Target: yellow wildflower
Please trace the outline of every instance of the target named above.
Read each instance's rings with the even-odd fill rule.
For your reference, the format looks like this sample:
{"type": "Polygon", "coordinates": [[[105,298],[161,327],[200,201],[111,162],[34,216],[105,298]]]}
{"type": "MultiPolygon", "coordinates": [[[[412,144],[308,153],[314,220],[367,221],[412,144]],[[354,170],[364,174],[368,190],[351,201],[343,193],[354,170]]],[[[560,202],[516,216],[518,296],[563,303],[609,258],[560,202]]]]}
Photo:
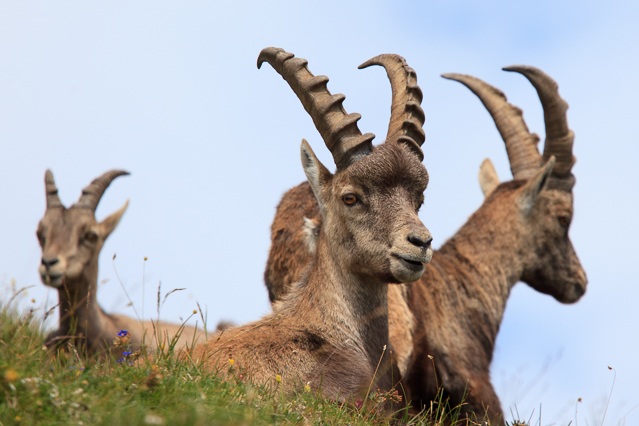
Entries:
{"type": "Polygon", "coordinates": [[[18,378],[18,374],[14,369],[10,368],[9,368],[5,370],[4,375],[5,380],[11,383],[11,382],[15,382],[18,378]]]}
{"type": "Polygon", "coordinates": [[[281,375],[277,374],[279,375],[275,375],[277,376],[275,377],[277,382],[280,383],[282,382],[282,378],[281,375]]]}

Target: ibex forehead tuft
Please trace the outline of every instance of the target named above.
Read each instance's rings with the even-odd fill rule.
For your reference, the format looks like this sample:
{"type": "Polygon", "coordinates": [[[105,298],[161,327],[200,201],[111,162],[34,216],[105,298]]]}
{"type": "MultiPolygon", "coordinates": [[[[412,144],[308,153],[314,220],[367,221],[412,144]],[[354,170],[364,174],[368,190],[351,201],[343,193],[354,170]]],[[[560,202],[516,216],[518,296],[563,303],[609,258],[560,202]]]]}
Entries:
{"type": "Polygon", "coordinates": [[[128,205],[128,200],[123,207],[109,216],[99,224],[95,217],[95,210],[105,190],[116,177],[130,174],[124,171],[114,170],[103,174],[84,189],[78,202],[67,209],[61,203],[52,173],[48,169],[45,174],[47,205],[45,215],[39,224],[37,234],[42,250],[41,264],[39,270],[42,282],[46,285],[57,288],[64,283],[70,288],[81,282],[91,282],[93,275],[97,276],[98,256],[104,242],[117,225],[128,205]]]}
{"type": "Polygon", "coordinates": [[[493,118],[506,146],[514,181],[501,184],[489,159],[484,162],[480,170],[480,183],[487,198],[481,209],[490,210],[496,223],[501,223],[500,227],[518,231],[508,233],[512,247],[519,247],[521,275],[520,279],[542,293],[549,294],[562,303],[574,303],[585,293],[587,282],[585,273],[578,259],[568,235],[573,213],[573,198],[572,189],[576,181],[571,171],[575,161],[572,152],[574,133],[569,129],[566,116],[568,105],[559,95],[557,83],[541,70],[530,66],[511,66],[503,69],[520,73],[530,81],[538,92],[544,111],[546,134],[543,156],[537,150],[538,135],[529,132],[520,109],[508,103],[506,97],[501,91],[474,77],[460,74],[445,74],[443,77],[461,82],[478,96],[493,118]]]}

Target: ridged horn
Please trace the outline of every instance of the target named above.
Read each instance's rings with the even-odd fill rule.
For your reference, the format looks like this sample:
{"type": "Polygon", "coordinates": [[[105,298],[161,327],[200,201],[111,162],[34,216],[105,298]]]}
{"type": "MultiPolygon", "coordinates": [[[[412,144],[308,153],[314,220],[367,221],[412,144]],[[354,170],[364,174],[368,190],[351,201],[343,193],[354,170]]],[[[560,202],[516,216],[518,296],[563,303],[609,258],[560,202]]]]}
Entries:
{"type": "Polygon", "coordinates": [[[543,155],[544,163],[553,155],[557,158],[551,175],[557,178],[568,178],[576,160],[573,154],[574,133],[569,129],[566,114],[569,104],[559,95],[558,85],[554,80],[540,69],[530,66],[517,65],[503,68],[504,71],[516,72],[525,76],[535,88],[537,92],[543,107],[546,133],[543,155]]]}
{"type": "Polygon", "coordinates": [[[362,134],[357,126],[357,121],[362,117],[356,113],[347,114],[342,105],[345,96],[341,94],[331,95],[326,86],[329,79],[325,76],[314,76],[308,69],[306,60],[301,58],[295,58],[293,54],[279,48],[267,47],[260,52],[257,63],[259,69],[264,62],[269,63],[287,82],[300,100],[332,154],[338,170],[345,168],[357,159],[372,152],[372,140],[375,136],[371,133],[362,134]]]}
{"type": "Polygon", "coordinates": [[[47,209],[59,207],[63,207],[58,194],[58,190],[54,180],[53,175],[51,171],[47,169],[45,173],[45,182],[46,204],[47,209]]]}
{"type": "Polygon", "coordinates": [[[104,192],[114,179],[120,176],[129,175],[129,172],[121,170],[112,170],[105,173],[91,182],[91,184],[84,188],[81,196],[77,203],[72,206],[74,208],[85,208],[95,211],[104,192]]]}
{"type": "Polygon", "coordinates": [[[470,89],[480,99],[491,115],[505,143],[509,159],[511,170],[515,179],[526,179],[532,177],[540,166],[541,158],[537,148],[539,137],[535,134],[530,133],[524,120],[521,109],[508,103],[505,95],[498,89],[472,76],[460,74],[443,74],[442,77],[460,82],[470,89]]]}
{"type": "Polygon", "coordinates": [[[425,117],[421,104],[423,97],[422,91],[418,85],[416,72],[408,65],[402,56],[395,54],[381,54],[365,62],[357,68],[362,69],[373,65],[379,65],[385,68],[387,74],[391,84],[392,93],[391,116],[386,141],[405,143],[422,161],[424,157],[421,147],[425,140],[425,134],[423,128],[425,117]]]}

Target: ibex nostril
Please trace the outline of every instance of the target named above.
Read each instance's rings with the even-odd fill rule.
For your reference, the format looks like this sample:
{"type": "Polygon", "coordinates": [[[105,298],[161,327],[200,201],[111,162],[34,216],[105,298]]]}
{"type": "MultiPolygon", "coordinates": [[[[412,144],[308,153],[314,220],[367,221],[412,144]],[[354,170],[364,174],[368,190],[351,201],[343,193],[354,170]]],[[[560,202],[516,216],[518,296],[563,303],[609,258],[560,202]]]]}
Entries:
{"type": "Polygon", "coordinates": [[[44,266],[48,268],[58,263],[59,261],[57,257],[53,258],[47,258],[43,257],[41,261],[41,262],[44,266]]]}
{"type": "Polygon", "coordinates": [[[432,247],[431,246],[431,244],[433,239],[432,237],[428,237],[427,241],[426,242],[426,248],[432,247]]]}
{"type": "Polygon", "coordinates": [[[430,245],[432,241],[432,237],[430,236],[425,239],[417,235],[409,235],[407,239],[412,244],[418,247],[423,248],[428,248],[430,245]]]}

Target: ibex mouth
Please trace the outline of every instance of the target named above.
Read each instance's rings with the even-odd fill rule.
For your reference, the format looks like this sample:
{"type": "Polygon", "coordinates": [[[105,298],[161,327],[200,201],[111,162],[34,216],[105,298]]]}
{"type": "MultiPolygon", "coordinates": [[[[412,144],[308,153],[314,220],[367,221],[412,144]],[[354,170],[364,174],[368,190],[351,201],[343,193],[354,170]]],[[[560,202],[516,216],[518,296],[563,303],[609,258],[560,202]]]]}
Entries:
{"type": "Polygon", "coordinates": [[[570,287],[566,295],[565,293],[559,302],[570,304],[575,303],[581,299],[584,294],[586,290],[586,286],[580,283],[576,283],[571,287],[570,287]]]}
{"type": "Polygon", "coordinates": [[[417,256],[409,254],[404,254],[392,253],[391,264],[391,273],[398,282],[405,282],[403,283],[413,282],[419,279],[425,270],[425,265],[420,256],[417,256]]]}
{"type": "Polygon", "coordinates": [[[410,256],[395,254],[392,255],[394,256],[407,266],[413,269],[423,268],[424,266],[424,262],[417,259],[417,258],[410,256]]]}
{"type": "Polygon", "coordinates": [[[41,277],[42,280],[45,285],[54,287],[58,287],[62,284],[62,280],[63,274],[42,274],[41,277]]]}
{"type": "Polygon", "coordinates": [[[407,263],[417,266],[423,266],[423,263],[421,262],[411,260],[406,258],[400,257],[398,256],[401,260],[407,263]]]}

